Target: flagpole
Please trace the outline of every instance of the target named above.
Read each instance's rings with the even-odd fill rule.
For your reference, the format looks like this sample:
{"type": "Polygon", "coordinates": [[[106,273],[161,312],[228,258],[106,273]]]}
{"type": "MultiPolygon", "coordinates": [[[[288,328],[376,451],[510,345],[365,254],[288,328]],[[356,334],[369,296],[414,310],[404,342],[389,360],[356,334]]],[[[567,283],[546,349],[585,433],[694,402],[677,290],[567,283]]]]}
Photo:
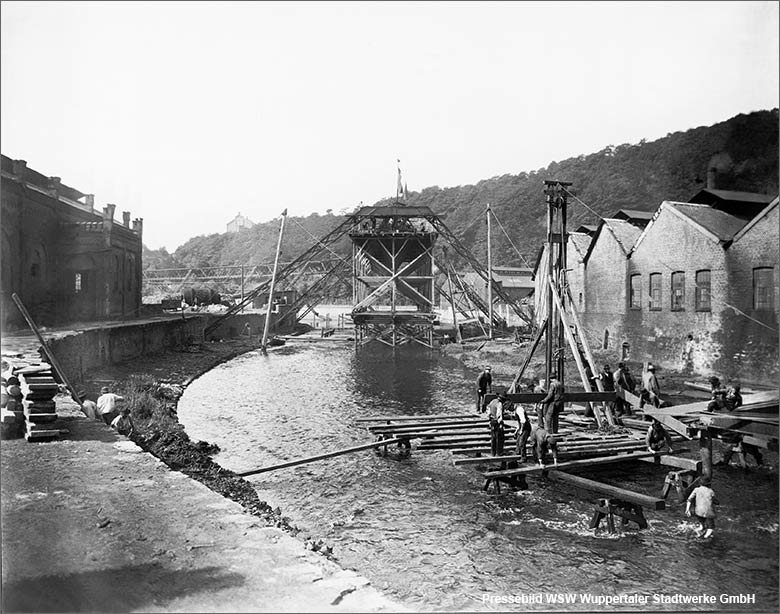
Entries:
{"type": "Polygon", "coordinates": [[[397,181],[396,198],[396,202],[398,202],[401,188],[401,178],[400,159],[397,159],[397,181]]]}

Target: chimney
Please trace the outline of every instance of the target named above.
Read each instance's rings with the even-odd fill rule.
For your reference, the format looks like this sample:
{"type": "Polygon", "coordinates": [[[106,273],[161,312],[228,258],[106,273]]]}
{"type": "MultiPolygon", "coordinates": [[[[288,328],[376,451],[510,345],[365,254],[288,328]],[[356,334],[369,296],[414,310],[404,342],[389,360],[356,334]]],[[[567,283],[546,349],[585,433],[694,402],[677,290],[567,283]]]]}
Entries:
{"type": "Polygon", "coordinates": [[[49,177],[48,184],[48,189],[53,197],[56,199],[58,196],[59,189],[61,188],[61,177],[49,177]]]}
{"type": "Polygon", "coordinates": [[[712,167],[707,170],[707,186],[706,184],[707,189],[716,189],[716,185],[717,169],[712,167]]]}
{"type": "Polygon", "coordinates": [[[113,219],[116,206],[115,204],[107,204],[103,210],[103,217],[104,229],[111,226],[113,219]]]}
{"type": "Polygon", "coordinates": [[[26,174],[27,168],[27,162],[24,160],[13,160],[13,172],[14,176],[20,180],[24,180],[26,174]]]}
{"type": "Polygon", "coordinates": [[[142,235],[143,229],[143,218],[136,218],[133,222],[132,227],[133,231],[140,236],[142,235]]]}
{"type": "Polygon", "coordinates": [[[85,203],[87,207],[89,207],[90,212],[94,212],[94,194],[89,194],[85,195],[85,203]]]}
{"type": "Polygon", "coordinates": [[[131,214],[129,211],[125,211],[122,213],[123,217],[123,224],[126,228],[130,228],[130,220],[131,214]]]}

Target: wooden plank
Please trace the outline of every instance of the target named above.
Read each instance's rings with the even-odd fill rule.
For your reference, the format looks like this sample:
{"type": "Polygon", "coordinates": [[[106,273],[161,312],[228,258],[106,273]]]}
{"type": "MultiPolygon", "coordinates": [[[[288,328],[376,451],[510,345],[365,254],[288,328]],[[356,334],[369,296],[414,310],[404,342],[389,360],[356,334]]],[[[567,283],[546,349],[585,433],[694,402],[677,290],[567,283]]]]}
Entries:
{"type": "Polygon", "coordinates": [[[699,474],[701,473],[702,465],[702,461],[698,460],[679,457],[664,454],[653,457],[640,458],[639,460],[648,463],[673,467],[693,471],[699,474]]]}
{"type": "Polygon", "coordinates": [[[721,414],[716,414],[702,417],[701,422],[710,427],[746,433],[757,436],[762,436],[778,438],[778,423],[768,423],[760,421],[754,421],[749,418],[745,419],[738,417],[737,418],[721,414]]]}
{"type": "MultiPolygon", "coordinates": [[[[573,391],[563,393],[563,402],[594,402],[613,401],[617,398],[614,391],[593,392],[579,391],[573,391]]],[[[508,400],[514,403],[536,404],[546,397],[546,393],[512,393],[507,395],[508,400]]],[[[497,396],[492,394],[485,397],[491,400],[497,396]]]]}
{"type": "Polygon", "coordinates": [[[398,429],[426,428],[443,427],[453,427],[460,428],[466,426],[471,426],[484,424],[488,424],[487,416],[466,421],[443,421],[413,423],[409,422],[371,425],[367,427],[369,431],[374,432],[380,430],[385,430],[393,428],[398,429]]]}
{"type": "Polygon", "coordinates": [[[399,421],[422,420],[444,420],[460,418],[474,418],[479,414],[472,413],[470,414],[456,414],[434,415],[406,415],[384,416],[357,418],[356,421],[360,423],[365,422],[388,421],[399,421]]]}
{"type": "Polygon", "coordinates": [[[642,506],[657,510],[661,510],[665,509],[665,501],[659,498],[646,495],[595,481],[590,479],[556,470],[551,470],[547,472],[546,478],[567,483],[578,487],[642,506]]]}
{"type": "MultiPolygon", "coordinates": [[[[627,461],[654,456],[658,454],[645,451],[638,451],[636,452],[626,453],[610,456],[582,459],[573,461],[559,462],[556,469],[565,469],[571,467],[588,467],[596,465],[627,461]]],[[[483,476],[487,478],[504,477],[541,472],[549,470],[552,466],[539,467],[537,464],[536,466],[525,467],[516,469],[483,473],[483,476]]]]}
{"type": "Polygon", "coordinates": [[[688,425],[671,415],[660,414],[656,415],[651,411],[647,411],[646,413],[656,419],[664,425],[687,439],[691,439],[690,430],[688,425]]]}
{"type": "MultiPolygon", "coordinates": [[[[372,435],[382,434],[385,435],[393,435],[409,437],[419,437],[423,436],[427,438],[438,437],[472,436],[477,435],[482,435],[489,436],[490,432],[487,426],[481,429],[454,431],[439,431],[434,429],[424,430],[420,429],[398,430],[376,431],[372,432],[372,435]]],[[[505,429],[504,431],[507,436],[511,433],[511,429],[505,429]]]]}
{"type": "Polygon", "coordinates": [[[286,462],[244,472],[236,473],[236,475],[243,477],[249,476],[272,471],[335,457],[341,455],[364,450],[386,446],[408,439],[398,437],[364,444],[327,453],[286,462]]]}
{"type": "Polygon", "coordinates": [[[498,463],[515,461],[519,461],[522,457],[518,455],[506,455],[502,456],[487,456],[459,459],[453,459],[453,463],[455,466],[487,463],[498,463]]]}

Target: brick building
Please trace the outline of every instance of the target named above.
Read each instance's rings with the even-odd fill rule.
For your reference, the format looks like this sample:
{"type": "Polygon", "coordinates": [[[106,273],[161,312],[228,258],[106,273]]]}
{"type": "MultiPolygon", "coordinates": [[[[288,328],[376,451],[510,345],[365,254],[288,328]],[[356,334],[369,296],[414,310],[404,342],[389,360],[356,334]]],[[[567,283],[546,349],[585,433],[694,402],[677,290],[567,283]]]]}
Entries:
{"type": "MultiPolygon", "coordinates": [[[[584,305],[581,316],[589,338],[595,346],[613,350],[617,359],[627,352],[636,360],[648,360],[678,368],[686,334],[694,335],[694,368],[697,372],[752,379],[777,375],[778,362],[778,199],[769,196],[703,189],[690,203],[664,201],[644,230],[627,220],[604,219],[593,238],[584,262],[584,305]]],[[[576,268],[571,249],[568,268],[576,268]]]]}
{"type": "Polygon", "coordinates": [[[59,177],[49,177],[29,168],[24,160],[13,160],[3,155],[0,159],[2,233],[1,290],[0,316],[3,329],[26,326],[10,296],[17,293],[37,323],[44,325],[99,319],[136,317],[141,304],[142,248],[142,221],[139,217],[131,222],[129,212],[123,212],[121,224],[114,221],[115,204],[106,205],[101,213],[94,210],[94,197],[62,184],[59,177]]]}

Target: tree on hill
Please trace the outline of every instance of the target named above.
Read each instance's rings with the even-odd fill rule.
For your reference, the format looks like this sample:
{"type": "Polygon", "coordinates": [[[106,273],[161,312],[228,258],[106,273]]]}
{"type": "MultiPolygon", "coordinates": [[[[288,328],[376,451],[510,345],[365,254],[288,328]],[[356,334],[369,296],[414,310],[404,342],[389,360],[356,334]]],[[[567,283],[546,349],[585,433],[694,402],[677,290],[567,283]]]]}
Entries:
{"type": "MultiPolygon", "coordinates": [[[[778,109],[739,115],[721,123],[670,134],[656,141],[606,146],[601,151],[550,163],[546,168],[485,179],[475,184],[444,188],[433,186],[408,194],[407,203],[414,206],[426,206],[443,217],[446,225],[478,259],[484,261],[486,246],[485,206],[489,204],[511,240],[495,224],[492,239],[494,262],[505,265],[532,264],[546,233],[546,207],[543,192],[543,180],[554,179],[572,182],[569,212],[569,227],[598,223],[599,217],[609,217],[622,208],[654,211],[664,199],[686,201],[706,185],[708,170],[716,168],[716,188],[774,194],[778,192],[778,109]]],[[[269,263],[273,261],[278,233],[278,219],[239,233],[194,237],[175,251],[174,258],[185,266],[269,263]]],[[[343,218],[329,212],[324,215],[312,214],[307,217],[288,217],[282,261],[289,262],[342,222],[343,218]]],[[[345,237],[332,249],[342,256],[350,255],[349,238],[345,237]]],[[[375,205],[391,204],[395,199],[384,199],[375,205]]]]}

